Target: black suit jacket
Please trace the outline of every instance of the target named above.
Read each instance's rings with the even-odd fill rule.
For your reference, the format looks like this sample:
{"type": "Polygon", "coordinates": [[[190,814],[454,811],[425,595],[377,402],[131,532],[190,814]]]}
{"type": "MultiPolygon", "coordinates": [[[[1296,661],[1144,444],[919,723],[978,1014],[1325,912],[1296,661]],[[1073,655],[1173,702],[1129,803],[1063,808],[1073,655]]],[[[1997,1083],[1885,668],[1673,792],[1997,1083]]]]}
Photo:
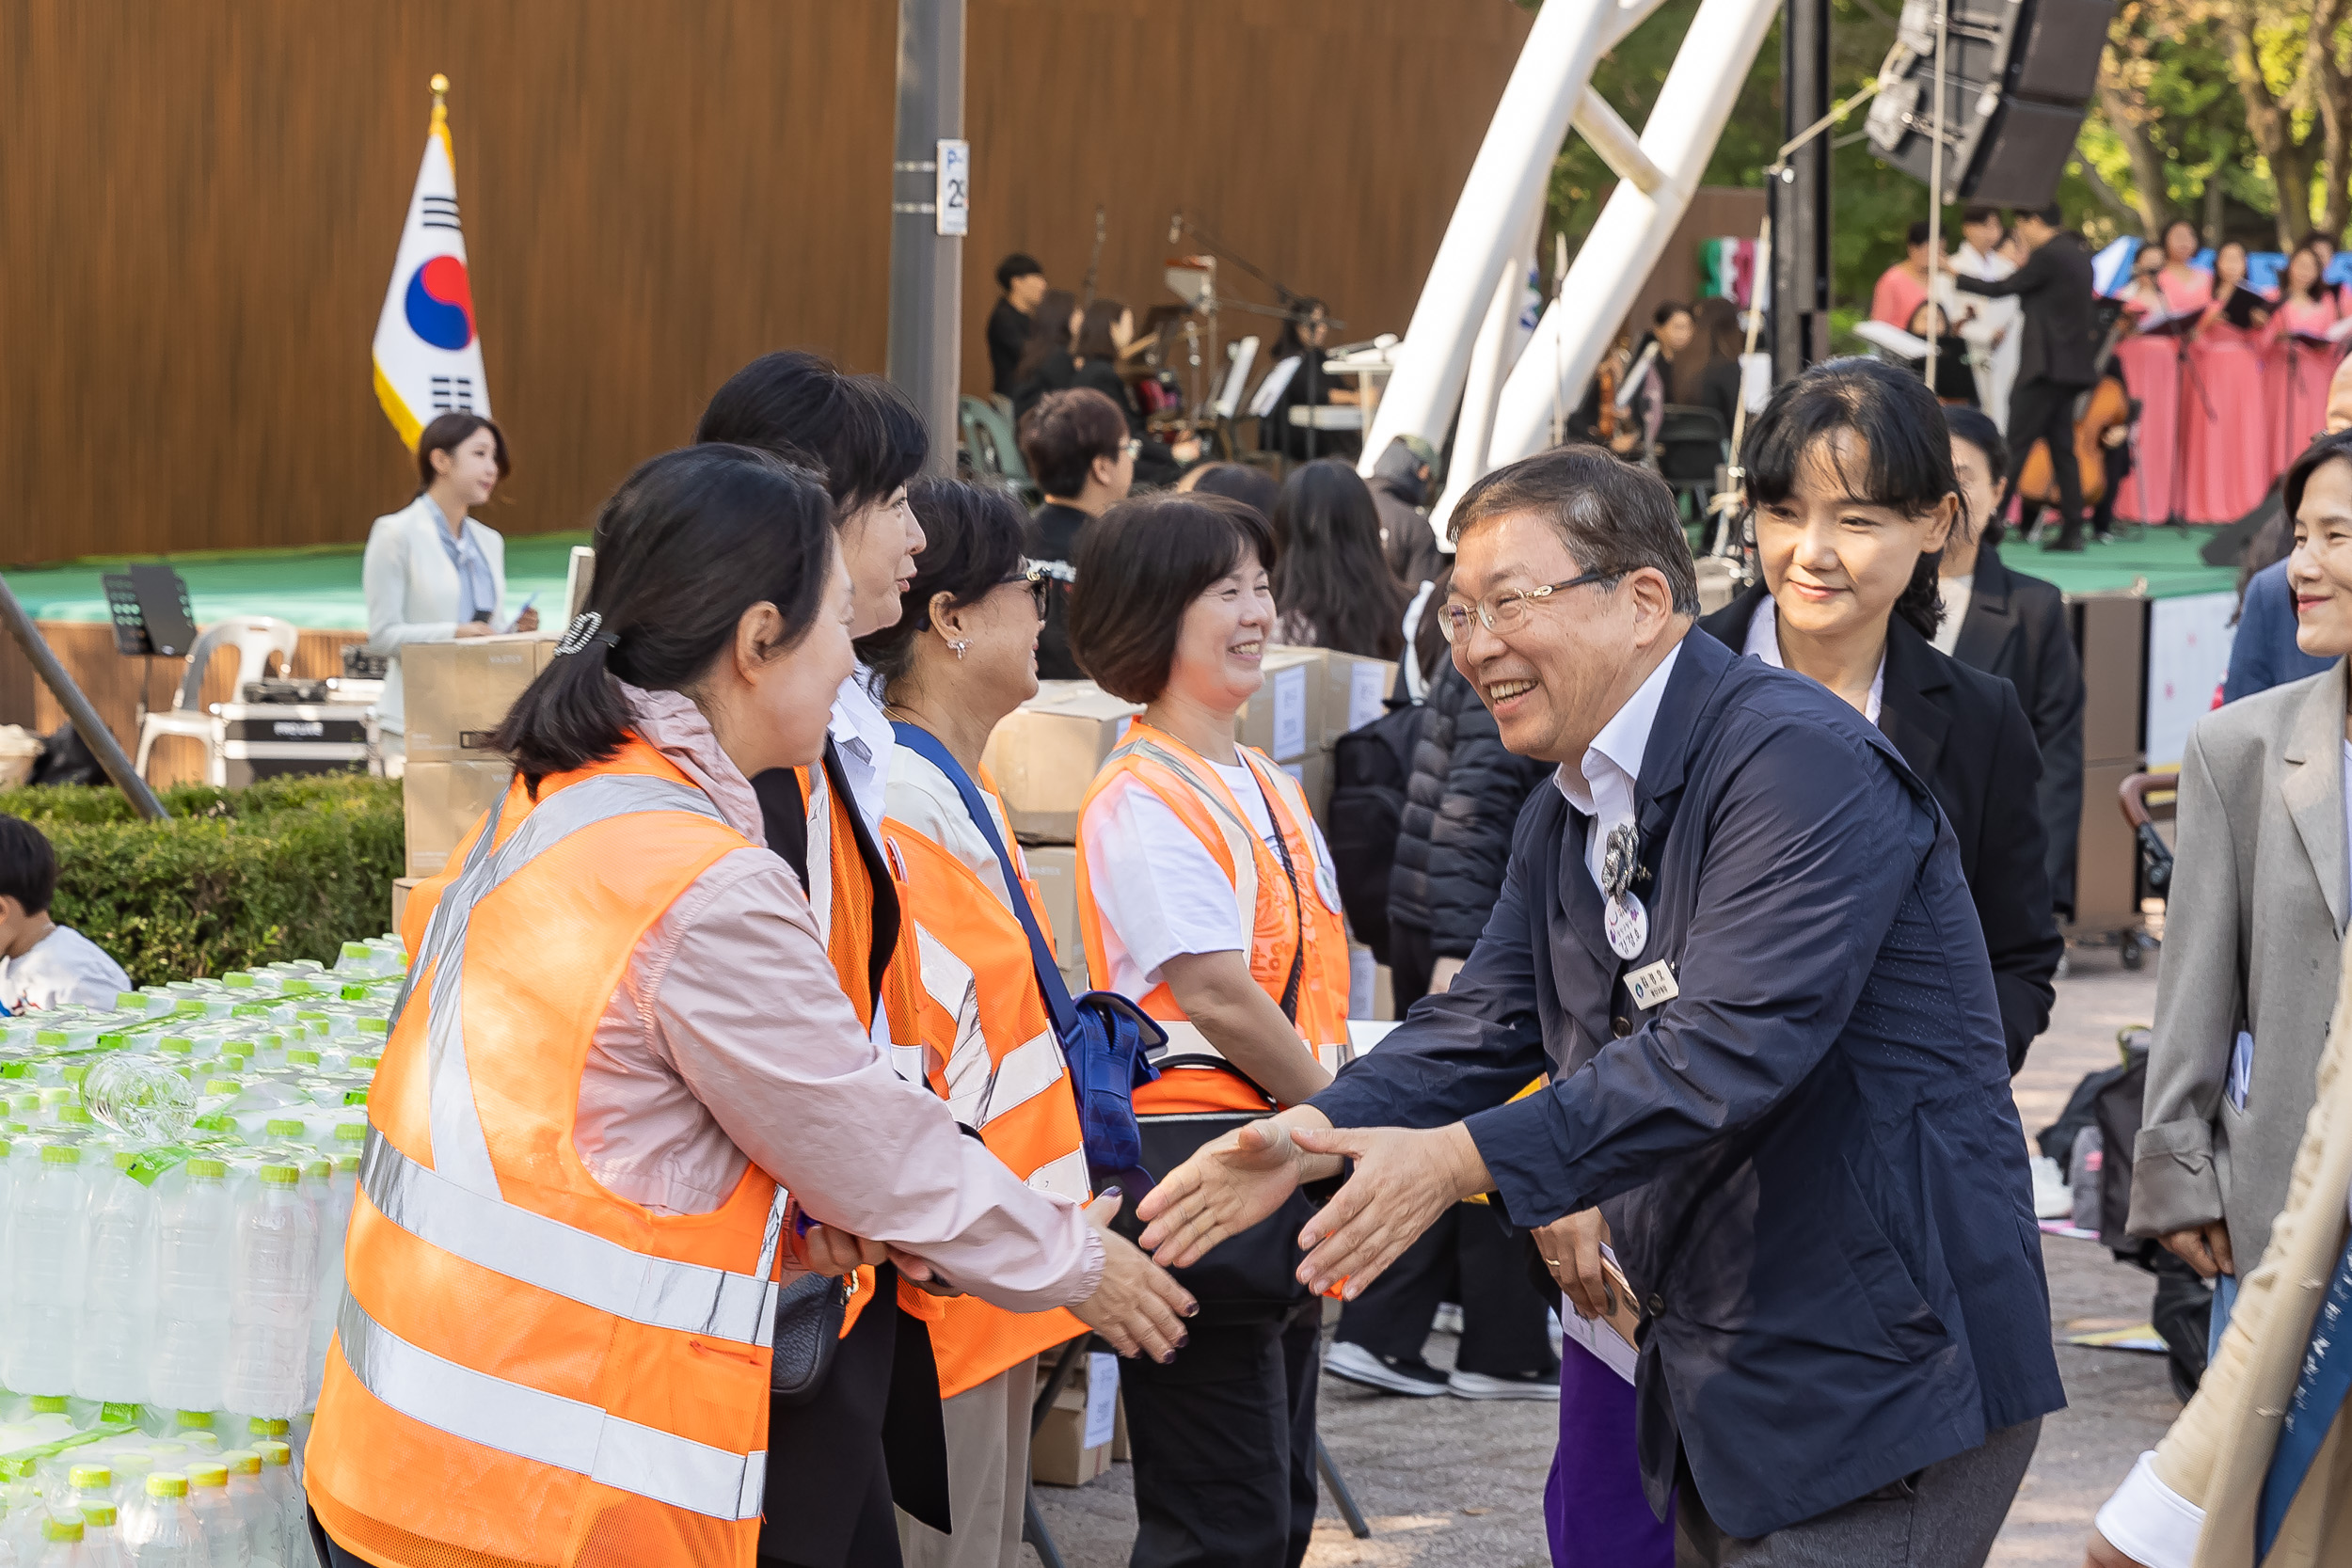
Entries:
{"type": "Polygon", "coordinates": [[[1032,331],[1032,318],[1012,306],[1009,299],[999,298],[991,313],[986,329],[987,343],[991,363],[993,390],[1009,399],[1014,390],[1014,374],[1032,331]]]}
{"type": "Polygon", "coordinates": [[[1962,663],[2010,681],[2033,730],[2042,767],[2039,800],[2047,847],[2047,873],[2054,905],[2071,918],[2074,906],[2075,863],[2083,797],[2085,682],[2061,592],[2053,583],[2008,569],[1994,547],[1982,547],[1953,657],[1962,663]]]}
{"type": "MultiPolygon", "coordinates": [[[[1932,793],[1952,829],[1991,963],[2008,1058],[2012,1074],[2046,1023],[2055,994],[2054,974],[2064,949],[2048,893],[2045,843],[2038,796],[2042,767],[2031,729],[2009,682],[1947,658],[1903,619],[1890,620],[1879,729],[1932,793]]],[[[1737,652],[1743,648],[1750,620],[1767,591],[1759,584],[1698,624],[1737,652]]]]}
{"type": "Polygon", "coordinates": [[[2088,388],[2097,381],[2092,259],[2080,236],[2070,230],[2058,233],[2033,252],[2010,277],[1992,282],[1956,274],[1952,282],[1960,291],[1991,297],[2018,297],[2023,303],[2024,317],[2018,383],[2041,379],[2059,386],[2088,388]]]}

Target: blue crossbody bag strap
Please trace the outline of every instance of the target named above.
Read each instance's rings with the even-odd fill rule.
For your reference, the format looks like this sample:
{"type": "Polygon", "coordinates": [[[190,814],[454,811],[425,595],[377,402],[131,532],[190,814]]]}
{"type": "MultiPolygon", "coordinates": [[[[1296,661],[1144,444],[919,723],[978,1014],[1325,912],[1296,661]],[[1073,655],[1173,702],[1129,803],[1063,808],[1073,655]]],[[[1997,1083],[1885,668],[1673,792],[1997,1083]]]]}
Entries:
{"type": "Polygon", "coordinates": [[[1078,1026],[1077,1012],[1055,958],[1036,920],[1021,879],[1019,867],[997,832],[993,815],[977,786],[946,747],[927,730],[901,721],[893,723],[897,742],[935,765],[957,788],[971,819],[990,846],[1004,872],[1009,901],[1027,936],[1039,984],[1059,1038],[1070,1039],[1078,1026]]]}

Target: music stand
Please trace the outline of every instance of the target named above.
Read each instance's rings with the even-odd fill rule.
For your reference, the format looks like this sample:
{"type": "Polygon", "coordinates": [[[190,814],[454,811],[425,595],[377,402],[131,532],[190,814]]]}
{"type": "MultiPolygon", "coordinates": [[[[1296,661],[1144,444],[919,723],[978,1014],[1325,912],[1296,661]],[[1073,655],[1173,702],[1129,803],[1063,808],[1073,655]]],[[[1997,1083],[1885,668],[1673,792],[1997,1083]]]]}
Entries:
{"type": "Polygon", "coordinates": [[[199,638],[184,580],[167,564],[134,564],[124,572],[101,575],[119,654],[144,659],[137,719],[141,724],[150,709],[149,693],[153,660],[158,657],[184,658],[199,638]]]}

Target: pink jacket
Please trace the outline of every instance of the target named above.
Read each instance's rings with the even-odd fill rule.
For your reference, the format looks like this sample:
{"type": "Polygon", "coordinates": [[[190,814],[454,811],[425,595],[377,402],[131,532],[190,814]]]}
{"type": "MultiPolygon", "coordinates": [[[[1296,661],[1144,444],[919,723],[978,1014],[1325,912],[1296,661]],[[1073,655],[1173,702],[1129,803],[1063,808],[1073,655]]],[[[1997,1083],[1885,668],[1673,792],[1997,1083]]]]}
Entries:
{"type": "MultiPolygon", "coordinates": [[[[977,1140],[961,1134],[942,1100],[897,1075],[843,996],[802,886],[784,860],[763,847],[728,853],[701,875],[643,938],[596,1029],[578,1102],[575,1147],[592,1175],[615,1194],[661,1213],[699,1213],[717,1209],[752,1159],[789,1191],[812,1218],[925,1259],[954,1285],[1009,1311],[1073,1306],[1091,1294],[1103,1268],[1103,1243],[1074,1203],[1026,1188],[977,1140]]],[[[641,735],[707,792],[731,826],[764,847],[760,809],[749,782],[723,752],[703,714],[682,694],[626,688],[641,735]]]]}

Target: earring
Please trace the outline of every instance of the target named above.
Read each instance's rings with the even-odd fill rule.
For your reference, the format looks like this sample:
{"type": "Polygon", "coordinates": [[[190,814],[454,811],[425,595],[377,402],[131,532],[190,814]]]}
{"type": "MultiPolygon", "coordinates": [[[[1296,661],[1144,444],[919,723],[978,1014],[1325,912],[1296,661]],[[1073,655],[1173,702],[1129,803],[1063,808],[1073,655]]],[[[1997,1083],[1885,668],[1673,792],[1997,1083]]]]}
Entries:
{"type": "Polygon", "coordinates": [[[965,652],[969,645],[968,641],[959,639],[949,641],[948,645],[960,661],[964,657],[965,652]]]}

